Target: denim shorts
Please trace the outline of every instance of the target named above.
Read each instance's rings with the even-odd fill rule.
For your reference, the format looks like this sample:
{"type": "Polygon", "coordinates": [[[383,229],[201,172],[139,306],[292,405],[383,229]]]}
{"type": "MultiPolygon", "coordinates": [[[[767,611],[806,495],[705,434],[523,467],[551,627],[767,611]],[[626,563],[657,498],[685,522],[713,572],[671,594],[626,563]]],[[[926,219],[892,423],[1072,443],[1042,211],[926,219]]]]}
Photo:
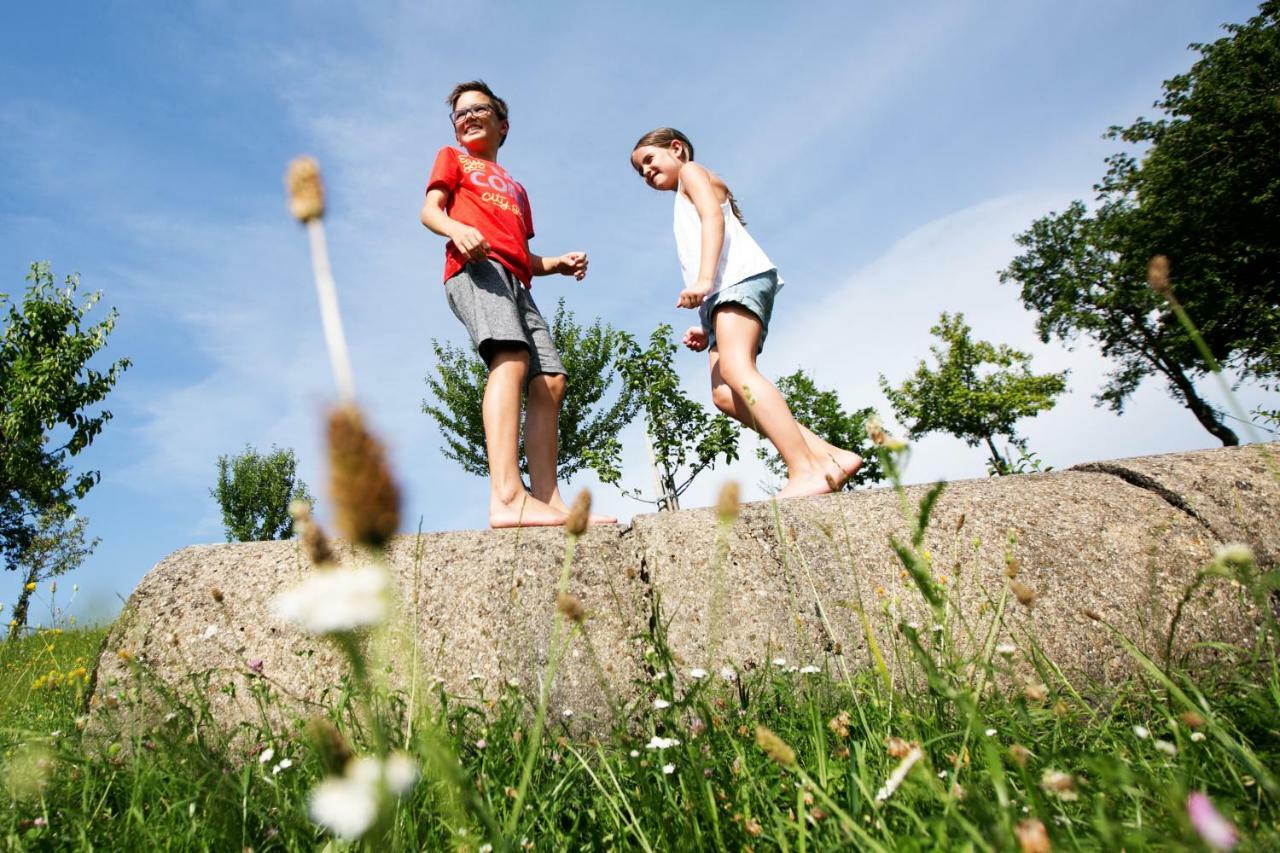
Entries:
{"type": "Polygon", "coordinates": [[[763,351],[763,346],[767,334],[776,293],[781,287],[776,268],[723,287],[708,297],[699,309],[699,317],[703,331],[708,335],[708,349],[716,347],[716,339],[713,321],[714,312],[719,307],[729,304],[738,304],[749,310],[760,320],[761,328],[757,354],[763,351]]]}

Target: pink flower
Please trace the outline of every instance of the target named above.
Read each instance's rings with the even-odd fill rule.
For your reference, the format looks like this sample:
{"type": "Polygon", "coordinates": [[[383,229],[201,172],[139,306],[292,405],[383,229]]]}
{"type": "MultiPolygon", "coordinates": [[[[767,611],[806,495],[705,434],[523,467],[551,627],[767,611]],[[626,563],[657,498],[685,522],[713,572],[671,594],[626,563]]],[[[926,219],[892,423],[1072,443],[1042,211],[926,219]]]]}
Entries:
{"type": "Polygon", "coordinates": [[[248,668],[254,673],[258,675],[262,675],[264,671],[264,661],[261,659],[253,659],[248,664],[248,668]]]}
{"type": "Polygon", "coordinates": [[[1233,850],[1239,839],[1234,826],[1219,813],[1205,794],[1197,791],[1191,793],[1188,797],[1186,806],[1189,820],[1202,839],[1211,849],[1225,851],[1233,850]]]}

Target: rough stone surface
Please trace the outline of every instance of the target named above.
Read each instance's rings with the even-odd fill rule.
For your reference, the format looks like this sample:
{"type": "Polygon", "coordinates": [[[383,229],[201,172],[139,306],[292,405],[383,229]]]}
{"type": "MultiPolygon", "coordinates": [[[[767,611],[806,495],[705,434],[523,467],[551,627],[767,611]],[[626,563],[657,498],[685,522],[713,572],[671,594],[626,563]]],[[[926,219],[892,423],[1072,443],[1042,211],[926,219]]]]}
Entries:
{"type": "MultiPolygon", "coordinates": [[[[770,665],[862,668],[872,664],[870,637],[896,676],[904,671],[908,654],[897,625],[904,621],[934,631],[931,613],[889,544],[911,537],[903,505],[894,491],[883,489],[794,501],[745,505],[736,523],[724,528],[710,509],[638,517],[631,528],[594,528],[582,538],[572,563],[570,588],[588,614],[554,682],[550,712],[576,729],[598,730],[625,714],[647,672],[645,650],[653,613],[661,618],[665,641],[683,670],[770,665]]],[[[1060,472],[949,484],[936,504],[924,544],[948,604],[945,630],[962,647],[982,641],[1001,613],[995,639],[1029,649],[1032,641],[1071,679],[1107,682],[1132,672],[1132,664],[1104,627],[1084,614],[1091,610],[1160,660],[1176,604],[1220,543],[1240,540],[1252,546],[1264,566],[1275,566],[1280,549],[1280,485],[1273,448],[1255,446],[1091,464],[1060,472]],[[1011,559],[1037,599],[1029,609],[1013,600],[1006,572],[1011,559]]],[[[144,577],[105,642],[94,679],[93,707],[118,714],[135,683],[122,649],[154,677],[141,711],[152,721],[167,689],[187,697],[202,691],[216,719],[229,727],[261,718],[251,685],[269,683],[281,700],[270,706],[268,724],[281,727],[313,711],[339,688],[343,658],[325,639],[307,636],[269,614],[268,601],[312,570],[293,542],[192,546],[171,554],[144,577]]],[[[472,531],[398,537],[387,554],[399,595],[399,617],[369,642],[393,685],[440,683],[464,700],[491,697],[511,684],[533,697],[545,671],[566,538],[561,530],[472,531]]],[[[1206,640],[1248,644],[1258,616],[1230,582],[1205,583],[1185,608],[1173,648],[1179,656],[1206,640]]],[[[907,489],[907,508],[912,510],[928,487],[907,489]]],[[[1022,651],[1014,659],[1031,674],[1022,651]]]]}

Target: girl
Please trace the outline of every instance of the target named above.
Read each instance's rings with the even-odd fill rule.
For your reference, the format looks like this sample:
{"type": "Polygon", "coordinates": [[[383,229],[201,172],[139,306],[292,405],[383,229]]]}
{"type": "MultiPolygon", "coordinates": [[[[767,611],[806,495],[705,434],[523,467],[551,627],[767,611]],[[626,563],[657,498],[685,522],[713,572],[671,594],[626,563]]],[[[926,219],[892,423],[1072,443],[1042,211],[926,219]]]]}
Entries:
{"type": "Polygon", "coordinates": [[[783,285],[776,268],[748,233],[732,193],[719,177],[694,161],[693,145],[684,134],[673,128],[660,128],[643,135],[632,150],[631,163],[650,188],[675,192],[675,237],[685,285],[677,301],[677,307],[698,309],[701,323],[685,332],[683,343],[693,351],[709,350],[713,402],[719,409],[772,441],[788,468],[788,480],[776,497],[787,498],[824,494],[839,489],[861,465],[860,456],[827,443],[795,420],[782,395],[756,368],[756,356],[762,351],[776,291],[783,285]]]}

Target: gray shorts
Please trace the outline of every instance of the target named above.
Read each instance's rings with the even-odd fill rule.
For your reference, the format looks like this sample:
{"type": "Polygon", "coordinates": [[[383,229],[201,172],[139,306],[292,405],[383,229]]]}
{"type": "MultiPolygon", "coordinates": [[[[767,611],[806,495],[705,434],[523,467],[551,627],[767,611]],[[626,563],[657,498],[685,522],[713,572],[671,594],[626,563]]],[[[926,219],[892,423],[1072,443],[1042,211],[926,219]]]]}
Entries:
{"type": "Polygon", "coordinates": [[[708,349],[716,347],[716,339],[714,327],[714,313],[717,308],[729,304],[739,304],[751,311],[762,323],[757,353],[762,352],[770,321],[774,301],[777,291],[782,287],[775,269],[748,278],[722,288],[708,297],[700,306],[699,317],[703,330],[708,335],[708,349]]]}
{"type": "Polygon", "coordinates": [[[528,377],[540,374],[565,374],[566,370],[555,347],[548,327],[529,292],[509,270],[496,261],[470,262],[444,284],[450,308],[466,328],[477,351],[486,364],[490,364],[495,350],[504,344],[524,344],[530,355],[528,377]]]}

